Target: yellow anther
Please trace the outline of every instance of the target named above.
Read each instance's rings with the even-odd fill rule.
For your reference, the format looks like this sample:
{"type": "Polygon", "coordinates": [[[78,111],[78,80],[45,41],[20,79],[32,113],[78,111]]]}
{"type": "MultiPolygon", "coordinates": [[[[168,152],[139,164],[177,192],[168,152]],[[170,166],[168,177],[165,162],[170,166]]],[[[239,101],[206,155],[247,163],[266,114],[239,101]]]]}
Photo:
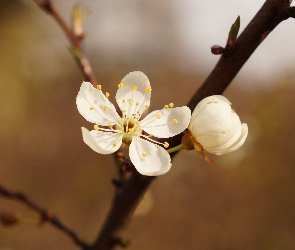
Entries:
{"type": "Polygon", "coordinates": [[[131,86],[132,90],[136,90],[137,88],[137,86],[135,85],[133,85],[131,86]]]}
{"type": "Polygon", "coordinates": [[[164,142],[164,144],[163,144],[165,148],[168,148],[169,147],[169,143],[168,142],[164,142]]]}
{"type": "Polygon", "coordinates": [[[136,121],[135,124],[138,125],[139,123],[139,121],[136,121]]]}
{"type": "Polygon", "coordinates": [[[149,105],[145,105],[146,110],[148,107],[149,109],[149,105]]]}
{"type": "Polygon", "coordinates": [[[95,108],[94,107],[90,107],[90,110],[95,110],[95,108]]]}
{"type": "Polygon", "coordinates": [[[173,119],[172,122],[173,124],[177,124],[178,123],[177,119],[173,119]]]}
{"type": "Polygon", "coordinates": [[[129,101],[129,105],[132,105],[133,104],[132,101],[129,101]]]}
{"type": "Polygon", "coordinates": [[[140,103],[136,102],[136,106],[140,105],[138,104],[140,103]]]}
{"type": "Polygon", "coordinates": [[[172,107],[170,108],[174,107],[174,103],[169,103],[169,107],[172,107]]]}
{"type": "Polygon", "coordinates": [[[123,113],[126,113],[128,111],[126,110],[122,110],[123,113]]]}
{"type": "Polygon", "coordinates": [[[151,134],[149,134],[148,137],[153,137],[153,135],[151,134]]]}
{"type": "Polygon", "coordinates": [[[134,132],[135,129],[133,128],[129,128],[128,131],[130,132],[134,132]]]}
{"type": "Polygon", "coordinates": [[[112,128],[113,125],[112,124],[108,124],[108,127],[112,128]]]}
{"type": "Polygon", "coordinates": [[[133,117],[137,116],[135,115],[137,114],[132,114],[133,117]]]}
{"type": "Polygon", "coordinates": [[[160,114],[156,114],[156,116],[159,120],[161,117],[161,115],[160,114]]]}
{"type": "Polygon", "coordinates": [[[117,143],[113,143],[113,147],[116,147],[117,145],[117,143]]]}
{"type": "Polygon", "coordinates": [[[145,90],[145,92],[150,93],[152,91],[151,87],[146,87],[145,90]]]}
{"type": "Polygon", "coordinates": [[[94,126],[94,130],[99,130],[99,127],[96,123],[94,126]]]}
{"type": "Polygon", "coordinates": [[[108,106],[104,106],[103,110],[104,109],[106,112],[108,110],[108,106]]]}
{"type": "Polygon", "coordinates": [[[105,95],[107,97],[107,99],[110,95],[107,91],[105,95]]]}
{"type": "Polygon", "coordinates": [[[122,102],[125,103],[127,101],[124,99],[122,99],[122,102]]]}
{"type": "Polygon", "coordinates": [[[169,109],[167,108],[170,106],[166,105],[164,107],[165,109],[169,109]]]}
{"type": "Polygon", "coordinates": [[[121,82],[122,83],[118,84],[118,88],[124,87],[125,85],[125,83],[121,82]]]}
{"type": "Polygon", "coordinates": [[[96,89],[97,88],[99,90],[101,90],[101,85],[97,85],[96,89]]]}
{"type": "Polygon", "coordinates": [[[143,157],[146,157],[148,154],[144,152],[142,154],[143,157]]]}

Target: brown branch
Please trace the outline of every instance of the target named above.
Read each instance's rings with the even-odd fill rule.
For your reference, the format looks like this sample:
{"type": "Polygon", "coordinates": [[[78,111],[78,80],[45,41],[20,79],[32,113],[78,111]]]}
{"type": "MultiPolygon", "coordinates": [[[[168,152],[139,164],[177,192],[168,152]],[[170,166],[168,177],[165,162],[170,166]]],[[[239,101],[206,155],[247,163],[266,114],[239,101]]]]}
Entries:
{"type": "MultiPolygon", "coordinates": [[[[259,45],[274,28],[281,22],[291,16],[290,11],[290,2],[287,0],[267,0],[259,11],[235,42],[231,49],[225,50],[219,61],[211,73],[200,88],[198,89],[187,105],[193,110],[198,102],[209,95],[222,94],[223,92],[234,78],[244,64],[259,45]]],[[[120,231],[124,229],[128,224],[137,205],[142,198],[149,186],[156,177],[140,176],[137,172],[132,172],[127,180],[117,189],[110,212],[100,233],[90,250],[108,250],[113,248],[123,242],[120,235],[120,231]]],[[[179,144],[182,136],[176,136],[167,141],[171,146],[175,146],[179,144]]],[[[292,7],[291,13],[295,13],[292,7]]]]}
{"type": "Polygon", "coordinates": [[[85,250],[89,249],[89,245],[84,241],[78,237],[76,233],[67,226],[55,215],[51,213],[34,202],[25,194],[21,192],[12,191],[0,184],[0,196],[2,196],[8,199],[10,199],[18,201],[24,204],[30,208],[32,210],[36,212],[40,215],[40,223],[47,222],[62,231],[72,239],[77,245],[81,246],[81,248],[85,250]]]}
{"type": "Polygon", "coordinates": [[[72,46],[70,50],[83,74],[85,78],[85,80],[90,82],[95,86],[97,85],[97,81],[95,77],[90,64],[86,56],[84,55],[82,47],[82,37],[80,36],[76,36],[56,9],[51,0],[34,0],[38,6],[55,19],[58,23],[66,35],[72,46]]]}

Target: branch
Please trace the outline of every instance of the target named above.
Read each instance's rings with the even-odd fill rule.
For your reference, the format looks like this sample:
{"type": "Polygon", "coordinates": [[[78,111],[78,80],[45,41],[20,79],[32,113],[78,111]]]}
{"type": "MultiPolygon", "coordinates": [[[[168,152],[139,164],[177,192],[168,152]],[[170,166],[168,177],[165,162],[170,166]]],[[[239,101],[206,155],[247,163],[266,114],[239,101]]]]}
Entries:
{"type": "Polygon", "coordinates": [[[42,9],[48,14],[52,16],[58,23],[66,35],[72,46],[71,46],[70,50],[73,56],[77,62],[79,67],[81,70],[85,78],[85,80],[90,82],[95,86],[97,85],[97,81],[94,75],[90,64],[86,56],[84,55],[82,47],[82,42],[83,36],[77,35],[73,32],[59,13],[56,9],[51,0],[34,0],[38,6],[42,9]]]}
{"type": "Polygon", "coordinates": [[[2,196],[8,199],[10,199],[18,201],[24,204],[30,208],[32,210],[36,212],[40,215],[40,223],[47,222],[62,231],[72,239],[77,245],[81,246],[82,249],[89,249],[89,245],[77,236],[77,234],[63,223],[57,216],[49,212],[45,209],[41,207],[24,194],[25,193],[12,191],[6,188],[2,185],[0,183],[0,196],[2,196]]]}
{"type": "MultiPolygon", "coordinates": [[[[286,0],[267,0],[259,11],[235,42],[232,48],[225,50],[219,61],[211,73],[200,88],[196,92],[191,99],[188,104],[191,110],[204,98],[211,95],[222,94],[244,64],[259,45],[276,26],[281,22],[291,16],[290,11],[290,2],[286,0]]],[[[149,186],[155,178],[140,175],[135,171],[130,174],[128,179],[116,191],[111,210],[99,235],[90,250],[102,250],[112,249],[117,245],[124,245],[119,232],[124,229],[128,224],[137,205],[144,195],[149,186]]],[[[172,146],[178,145],[181,140],[181,135],[168,139],[168,143],[172,146]]],[[[291,7],[291,13],[294,13],[294,9],[291,7]]]]}

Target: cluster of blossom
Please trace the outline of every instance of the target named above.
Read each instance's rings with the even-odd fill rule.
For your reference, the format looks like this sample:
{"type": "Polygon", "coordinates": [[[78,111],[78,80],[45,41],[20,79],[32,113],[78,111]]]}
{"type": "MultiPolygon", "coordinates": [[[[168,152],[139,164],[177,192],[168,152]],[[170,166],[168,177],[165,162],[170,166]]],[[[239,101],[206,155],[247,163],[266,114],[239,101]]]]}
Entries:
{"type": "Polygon", "coordinates": [[[103,94],[100,84],[95,89],[92,84],[88,82],[83,82],[76,99],[77,108],[81,115],[88,121],[94,124],[94,129],[90,131],[82,127],[82,133],[84,142],[92,149],[96,152],[102,154],[109,154],[118,150],[123,143],[128,146],[130,159],[137,171],[143,175],[155,176],[164,174],[170,170],[171,166],[171,159],[169,154],[166,149],[170,146],[167,142],[161,143],[153,139],[153,137],[162,138],[167,138],[172,137],[188,129],[182,140],[181,148],[189,149],[195,149],[202,154],[205,160],[211,162],[212,160],[206,156],[203,151],[218,155],[229,153],[236,150],[242,146],[248,134],[248,129],[247,124],[241,122],[238,116],[231,108],[231,104],[225,97],[218,95],[208,97],[202,100],[196,107],[192,114],[190,109],[186,106],[173,108],[174,104],[165,105],[163,109],[154,111],[141,119],[143,112],[149,108],[152,88],[147,77],[144,73],[137,71],[126,75],[118,85],[118,89],[115,97],[122,114],[118,114],[115,107],[108,99],[110,93],[103,94]]]}

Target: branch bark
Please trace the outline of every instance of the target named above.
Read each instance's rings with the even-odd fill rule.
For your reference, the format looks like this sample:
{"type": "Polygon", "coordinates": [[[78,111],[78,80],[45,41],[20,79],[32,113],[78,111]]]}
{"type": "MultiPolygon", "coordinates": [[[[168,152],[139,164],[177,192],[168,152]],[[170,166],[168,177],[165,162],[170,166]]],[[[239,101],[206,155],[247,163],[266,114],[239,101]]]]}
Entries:
{"type": "Polygon", "coordinates": [[[31,200],[27,195],[21,192],[17,192],[10,190],[2,185],[0,183],[0,196],[2,196],[8,199],[10,199],[18,201],[24,204],[30,208],[32,210],[38,213],[40,217],[40,223],[47,222],[48,222],[55,227],[62,231],[67,235],[78,245],[82,248],[82,249],[87,250],[89,247],[88,243],[79,238],[77,234],[71,229],[62,222],[57,216],[43,208],[36,203],[31,200]]]}
{"type": "Polygon", "coordinates": [[[83,51],[82,44],[82,38],[75,35],[75,34],[67,24],[63,18],[59,13],[55,7],[51,0],[34,0],[38,6],[48,14],[52,16],[57,22],[66,35],[72,46],[70,50],[74,58],[77,62],[80,69],[81,69],[82,73],[84,76],[85,80],[90,82],[95,86],[97,85],[97,81],[94,75],[93,71],[89,62],[83,51]]]}
{"type": "MultiPolygon", "coordinates": [[[[194,94],[188,104],[191,110],[195,109],[196,104],[206,97],[211,95],[222,94],[223,92],[234,78],[245,63],[259,45],[278,24],[291,16],[290,12],[290,4],[289,0],[267,0],[249,24],[238,38],[231,49],[226,49],[214,69],[199,89],[194,94]]],[[[112,249],[117,245],[124,246],[124,242],[119,234],[128,224],[137,205],[144,195],[149,186],[156,177],[140,176],[137,172],[132,172],[127,180],[117,189],[110,212],[100,233],[90,250],[107,250],[112,249]]],[[[181,135],[169,139],[168,142],[172,147],[178,145],[181,140],[181,135]]],[[[292,9],[291,13],[295,13],[292,9]]]]}

